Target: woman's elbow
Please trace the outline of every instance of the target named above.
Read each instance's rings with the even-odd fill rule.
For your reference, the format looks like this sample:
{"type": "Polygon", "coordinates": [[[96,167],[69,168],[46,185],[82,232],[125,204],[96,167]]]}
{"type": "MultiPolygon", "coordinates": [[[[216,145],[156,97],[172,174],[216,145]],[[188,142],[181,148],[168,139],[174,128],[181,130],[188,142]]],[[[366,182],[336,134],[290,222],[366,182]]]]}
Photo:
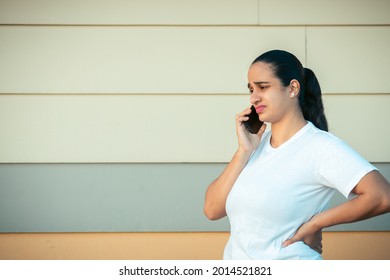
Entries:
{"type": "Polygon", "coordinates": [[[380,175],[380,178],[382,182],[382,187],[381,202],[380,207],[384,213],[390,212],[390,183],[382,176],[384,175],[380,175]]]}
{"type": "Polygon", "coordinates": [[[210,220],[217,220],[222,218],[226,216],[226,215],[225,211],[218,211],[212,207],[205,205],[203,211],[206,217],[210,220]]]}
{"type": "Polygon", "coordinates": [[[366,175],[356,187],[358,194],[363,195],[367,198],[366,203],[367,207],[372,210],[370,211],[373,216],[384,214],[390,212],[390,184],[379,171],[373,171],[366,175]]]}
{"type": "Polygon", "coordinates": [[[390,212],[390,189],[386,194],[383,200],[382,199],[382,204],[383,212],[386,213],[390,212]]]}

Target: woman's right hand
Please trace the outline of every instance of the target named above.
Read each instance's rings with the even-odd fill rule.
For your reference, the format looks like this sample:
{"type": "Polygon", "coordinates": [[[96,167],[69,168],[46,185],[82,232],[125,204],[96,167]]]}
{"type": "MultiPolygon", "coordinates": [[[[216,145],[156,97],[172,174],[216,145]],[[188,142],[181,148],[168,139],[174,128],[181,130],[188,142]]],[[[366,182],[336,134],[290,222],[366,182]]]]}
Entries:
{"type": "Polygon", "coordinates": [[[260,129],[257,134],[252,134],[246,129],[244,124],[242,123],[250,118],[246,115],[250,115],[251,110],[250,106],[243,111],[240,113],[236,115],[236,131],[238,139],[238,143],[239,147],[238,149],[246,153],[252,153],[258,146],[260,142],[261,138],[263,134],[266,129],[266,124],[264,123],[260,129]]]}
{"type": "Polygon", "coordinates": [[[250,108],[248,108],[236,115],[236,129],[239,143],[239,147],[232,159],[218,178],[216,179],[208,186],[205,199],[204,212],[210,220],[215,220],[226,216],[226,200],[231,189],[250,158],[251,153],[256,149],[266,128],[264,123],[257,134],[250,134],[247,130],[242,122],[249,119],[246,115],[250,113],[250,108]]]}

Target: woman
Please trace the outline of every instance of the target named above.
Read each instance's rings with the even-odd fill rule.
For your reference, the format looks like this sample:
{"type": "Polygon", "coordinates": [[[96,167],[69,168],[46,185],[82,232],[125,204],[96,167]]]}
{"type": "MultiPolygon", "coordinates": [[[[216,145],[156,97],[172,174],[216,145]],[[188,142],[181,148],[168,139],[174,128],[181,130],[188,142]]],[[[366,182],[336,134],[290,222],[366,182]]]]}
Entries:
{"type": "Polygon", "coordinates": [[[219,177],[210,184],[206,192],[204,211],[207,217],[212,220],[228,216],[231,224],[231,235],[224,252],[224,259],[321,259],[322,248],[321,237],[322,229],[334,225],[353,222],[379,215],[390,211],[390,185],[377,169],[358,154],[341,140],[327,132],[327,123],[322,104],[320,86],[313,72],[303,67],[295,56],[285,51],[273,50],[260,55],[252,64],[248,73],[248,86],[250,93],[250,103],[255,107],[260,120],[272,125],[270,131],[265,132],[266,124],[263,125],[257,134],[250,134],[242,123],[249,119],[250,107],[236,116],[236,129],[238,140],[238,148],[231,161],[219,177]],[[351,200],[330,209],[325,209],[336,189],[351,200]]]}

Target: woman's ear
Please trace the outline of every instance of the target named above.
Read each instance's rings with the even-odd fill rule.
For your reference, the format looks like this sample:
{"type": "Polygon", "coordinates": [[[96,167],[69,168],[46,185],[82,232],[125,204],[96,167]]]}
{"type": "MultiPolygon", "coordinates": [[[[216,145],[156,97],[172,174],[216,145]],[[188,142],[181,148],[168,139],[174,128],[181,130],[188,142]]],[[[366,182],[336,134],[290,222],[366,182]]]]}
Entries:
{"type": "Polygon", "coordinates": [[[291,80],[290,84],[289,88],[290,86],[290,97],[292,98],[298,95],[299,94],[300,86],[299,82],[295,79],[291,80]]]}

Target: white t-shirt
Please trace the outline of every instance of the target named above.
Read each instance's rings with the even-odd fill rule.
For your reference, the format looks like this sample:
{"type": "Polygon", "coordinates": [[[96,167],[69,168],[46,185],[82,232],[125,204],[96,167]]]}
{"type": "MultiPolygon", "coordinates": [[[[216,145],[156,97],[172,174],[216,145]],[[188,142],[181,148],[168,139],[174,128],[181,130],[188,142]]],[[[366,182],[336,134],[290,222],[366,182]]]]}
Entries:
{"type": "Polygon", "coordinates": [[[302,242],[297,242],[284,248],[280,245],[285,241],[293,236],[297,229],[314,215],[326,209],[328,203],[337,189],[347,198],[351,196],[351,191],[365,174],[377,169],[358,154],[344,142],[331,134],[316,128],[312,123],[308,122],[305,126],[286,142],[277,148],[273,148],[270,144],[271,132],[266,132],[260,144],[241,173],[229,194],[226,204],[226,209],[231,225],[231,235],[224,252],[224,259],[322,259],[321,255],[302,242]]]}

